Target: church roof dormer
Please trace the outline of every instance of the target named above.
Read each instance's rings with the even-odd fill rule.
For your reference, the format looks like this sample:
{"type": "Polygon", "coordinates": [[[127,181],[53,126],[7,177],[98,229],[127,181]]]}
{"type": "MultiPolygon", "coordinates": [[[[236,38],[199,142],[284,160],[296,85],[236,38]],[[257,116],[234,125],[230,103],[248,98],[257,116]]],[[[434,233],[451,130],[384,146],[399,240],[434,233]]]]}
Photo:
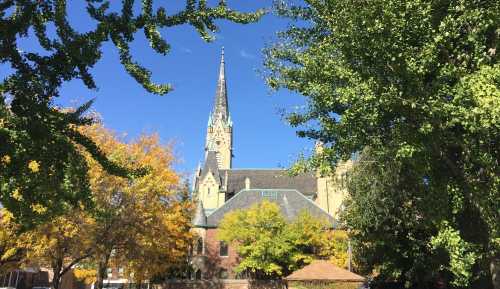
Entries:
{"type": "Polygon", "coordinates": [[[225,71],[224,48],[222,48],[220,64],[219,74],[216,93],[215,98],[214,108],[211,117],[211,121],[215,121],[219,119],[225,122],[229,121],[229,113],[228,104],[227,91],[225,71]]]}

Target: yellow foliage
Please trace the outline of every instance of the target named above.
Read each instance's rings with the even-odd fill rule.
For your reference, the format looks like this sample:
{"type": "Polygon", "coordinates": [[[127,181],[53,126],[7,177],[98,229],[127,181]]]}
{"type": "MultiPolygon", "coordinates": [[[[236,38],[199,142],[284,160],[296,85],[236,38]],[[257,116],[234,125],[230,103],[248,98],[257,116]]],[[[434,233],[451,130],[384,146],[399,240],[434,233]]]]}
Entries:
{"type": "Polygon", "coordinates": [[[28,164],[28,168],[33,172],[35,173],[39,172],[39,170],[40,164],[36,161],[35,160],[31,160],[28,164]]]}
{"type": "Polygon", "coordinates": [[[320,255],[324,257],[328,257],[332,263],[342,268],[348,268],[348,236],[346,231],[340,230],[333,230],[324,233],[321,246],[320,255]]]}
{"type": "Polygon", "coordinates": [[[44,214],[47,210],[47,208],[40,204],[32,204],[31,207],[32,211],[39,214],[44,214]]]}
{"type": "Polygon", "coordinates": [[[11,161],[11,157],[8,155],[4,155],[1,159],[1,161],[5,164],[9,164],[11,161]]]}
{"type": "Polygon", "coordinates": [[[13,199],[17,200],[18,201],[22,201],[23,199],[23,197],[18,188],[16,188],[12,193],[11,195],[13,199]]]}
{"type": "Polygon", "coordinates": [[[164,271],[170,266],[185,259],[191,241],[190,222],[191,202],[183,199],[179,192],[179,176],[171,169],[174,161],[171,147],[162,145],[157,134],[143,135],[133,142],[126,143],[113,133],[96,123],[95,125],[79,128],[81,132],[95,141],[99,147],[112,161],[132,170],[145,169],[146,174],[129,179],[109,174],[87,153],[90,182],[96,209],[101,212],[99,220],[94,223],[92,230],[97,259],[104,261],[113,249],[112,263],[123,268],[137,280],[144,280],[164,271]]]}
{"type": "Polygon", "coordinates": [[[76,279],[81,281],[88,285],[92,284],[96,282],[97,276],[96,278],[97,273],[95,269],[77,268],[76,267],[73,271],[74,275],[76,279]]]}
{"type": "Polygon", "coordinates": [[[0,209],[0,272],[4,272],[17,266],[21,260],[22,254],[21,248],[16,235],[17,226],[14,221],[13,217],[11,213],[4,209],[0,209]]]}

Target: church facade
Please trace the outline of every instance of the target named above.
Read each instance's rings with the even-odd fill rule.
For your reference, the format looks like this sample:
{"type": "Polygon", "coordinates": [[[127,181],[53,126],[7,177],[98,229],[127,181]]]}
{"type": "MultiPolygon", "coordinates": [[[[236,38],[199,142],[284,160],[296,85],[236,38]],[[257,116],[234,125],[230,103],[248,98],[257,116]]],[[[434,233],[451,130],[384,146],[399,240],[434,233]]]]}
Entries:
{"type": "Polygon", "coordinates": [[[351,165],[350,162],[339,165],[334,175],[329,177],[323,177],[316,173],[312,173],[290,176],[285,169],[249,169],[232,167],[233,149],[233,125],[230,114],[228,102],[228,94],[225,71],[224,51],[222,51],[214,105],[209,117],[205,146],[205,156],[203,164],[199,166],[195,173],[194,182],[194,197],[197,204],[196,214],[193,220],[194,229],[199,237],[194,249],[193,264],[196,278],[233,278],[237,277],[233,269],[239,261],[234,248],[217,240],[216,235],[218,225],[226,213],[236,209],[245,209],[265,199],[275,202],[279,205],[284,216],[290,220],[294,219],[302,210],[306,210],[314,216],[328,219],[333,227],[346,192],[345,187],[347,171],[351,165]]]}

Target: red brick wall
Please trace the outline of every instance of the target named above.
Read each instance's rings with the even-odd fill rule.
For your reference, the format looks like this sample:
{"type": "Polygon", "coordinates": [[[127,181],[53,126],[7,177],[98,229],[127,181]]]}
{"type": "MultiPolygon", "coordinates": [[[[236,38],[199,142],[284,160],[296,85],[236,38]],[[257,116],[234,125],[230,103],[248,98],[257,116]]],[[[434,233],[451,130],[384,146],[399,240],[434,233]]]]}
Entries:
{"type": "Polygon", "coordinates": [[[228,245],[228,257],[220,257],[220,241],[216,238],[217,233],[217,229],[208,229],[206,233],[205,248],[205,254],[208,258],[210,263],[209,268],[211,268],[209,272],[207,272],[207,276],[203,276],[206,278],[218,277],[221,268],[227,270],[228,278],[232,279],[235,278],[234,266],[235,268],[239,262],[239,258],[235,250],[234,246],[228,245]]]}

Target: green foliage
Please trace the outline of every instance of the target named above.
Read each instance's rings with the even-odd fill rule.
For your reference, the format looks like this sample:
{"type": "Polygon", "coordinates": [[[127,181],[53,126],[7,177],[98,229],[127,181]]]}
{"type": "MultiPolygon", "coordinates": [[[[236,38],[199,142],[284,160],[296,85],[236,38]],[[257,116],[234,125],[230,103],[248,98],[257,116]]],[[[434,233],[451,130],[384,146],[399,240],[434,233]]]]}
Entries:
{"type": "Polygon", "coordinates": [[[334,165],[339,161],[367,148],[369,152],[353,177],[346,220],[351,229],[362,262],[367,270],[379,271],[382,279],[406,282],[424,289],[428,283],[445,278],[453,287],[472,285],[489,274],[488,263],[495,264],[500,257],[499,238],[500,174],[498,170],[500,129],[498,104],[500,100],[500,66],[498,62],[500,27],[500,3],[496,1],[398,1],[394,0],[356,1],[323,1],[309,0],[302,6],[277,5],[277,13],[294,21],[288,30],[281,33],[279,43],[267,49],[266,65],[269,69],[268,84],[275,89],[285,88],[304,95],[308,104],[303,110],[291,111],[288,115],[289,124],[299,129],[299,136],[320,140],[326,148],[313,158],[312,166],[334,165]],[[465,252],[474,251],[475,263],[470,258],[461,265],[453,265],[453,248],[442,257],[433,252],[431,241],[440,236],[444,220],[460,235],[462,242],[456,243],[465,252]]]}
{"type": "Polygon", "coordinates": [[[468,285],[472,276],[472,267],[477,259],[477,255],[470,244],[464,241],[461,237],[458,231],[451,227],[445,222],[443,223],[442,228],[436,236],[432,237],[430,244],[432,245],[432,249],[435,250],[444,249],[448,254],[450,259],[449,268],[441,268],[450,271],[454,276],[452,284],[456,286],[462,286],[464,287],[468,285]]]}
{"type": "Polygon", "coordinates": [[[254,278],[261,279],[281,277],[311,262],[322,244],[326,223],[313,217],[306,212],[301,213],[294,222],[288,223],[280,211],[279,206],[272,202],[264,201],[246,210],[238,210],[227,214],[220,224],[218,232],[218,239],[235,245],[242,260],[236,268],[236,272],[245,272],[254,278]]]}
{"type": "Polygon", "coordinates": [[[257,21],[264,12],[242,13],[232,10],[221,0],[218,5],[210,6],[203,0],[186,0],[184,9],[169,16],[163,6],[153,9],[154,0],[140,1],[138,10],[134,0],[122,1],[118,9],[110,9],[111,1],[86,0],[87,6],[86,12],[96,26],[91,30],[81,33],[72,26],[67,17],[67,4],[66,0],[42,1],[8,0],[0,2],[0,63],[9,65],[13,72],[0,82],[0,202],[13,213],[17,221],[27,227],[46,220],[70,207],[89,206],[89,187],[86,175],[87,170],[83,158],[76,150],[76,145],[82,145],[111,173],[127,177],[134,173],[112,164],[92,141],[73,128],[77,126],[87,125],[93,121],[83,115],[90,106],[90,102],[73,112],[60,110],[54,107],[54,98],[59,96],[59,89],[63,83],[79,78],[90,89],[95,89],[97,85],[89,70],[102,58],[102,47],[105,42],[112,42],[118,51],[122,65],[128,73],[149,92],[157,94],[167,94],[172,88],[170,84],[153,84],[150,71],[138,64],[131,55],[129,44],[134,40],[136,32],[143,31],[155,53],[165,54],[169,52],[170,45],[160,34],[159,30],[186,24],[192,26],[206,42],[213,39],[211,32],[218,30],[214,20],[224,19],[243,24],[257,21]],[[26,38],[36,39],[41,48],[34,51],[22,51],[20,44],[26,38]]]}

